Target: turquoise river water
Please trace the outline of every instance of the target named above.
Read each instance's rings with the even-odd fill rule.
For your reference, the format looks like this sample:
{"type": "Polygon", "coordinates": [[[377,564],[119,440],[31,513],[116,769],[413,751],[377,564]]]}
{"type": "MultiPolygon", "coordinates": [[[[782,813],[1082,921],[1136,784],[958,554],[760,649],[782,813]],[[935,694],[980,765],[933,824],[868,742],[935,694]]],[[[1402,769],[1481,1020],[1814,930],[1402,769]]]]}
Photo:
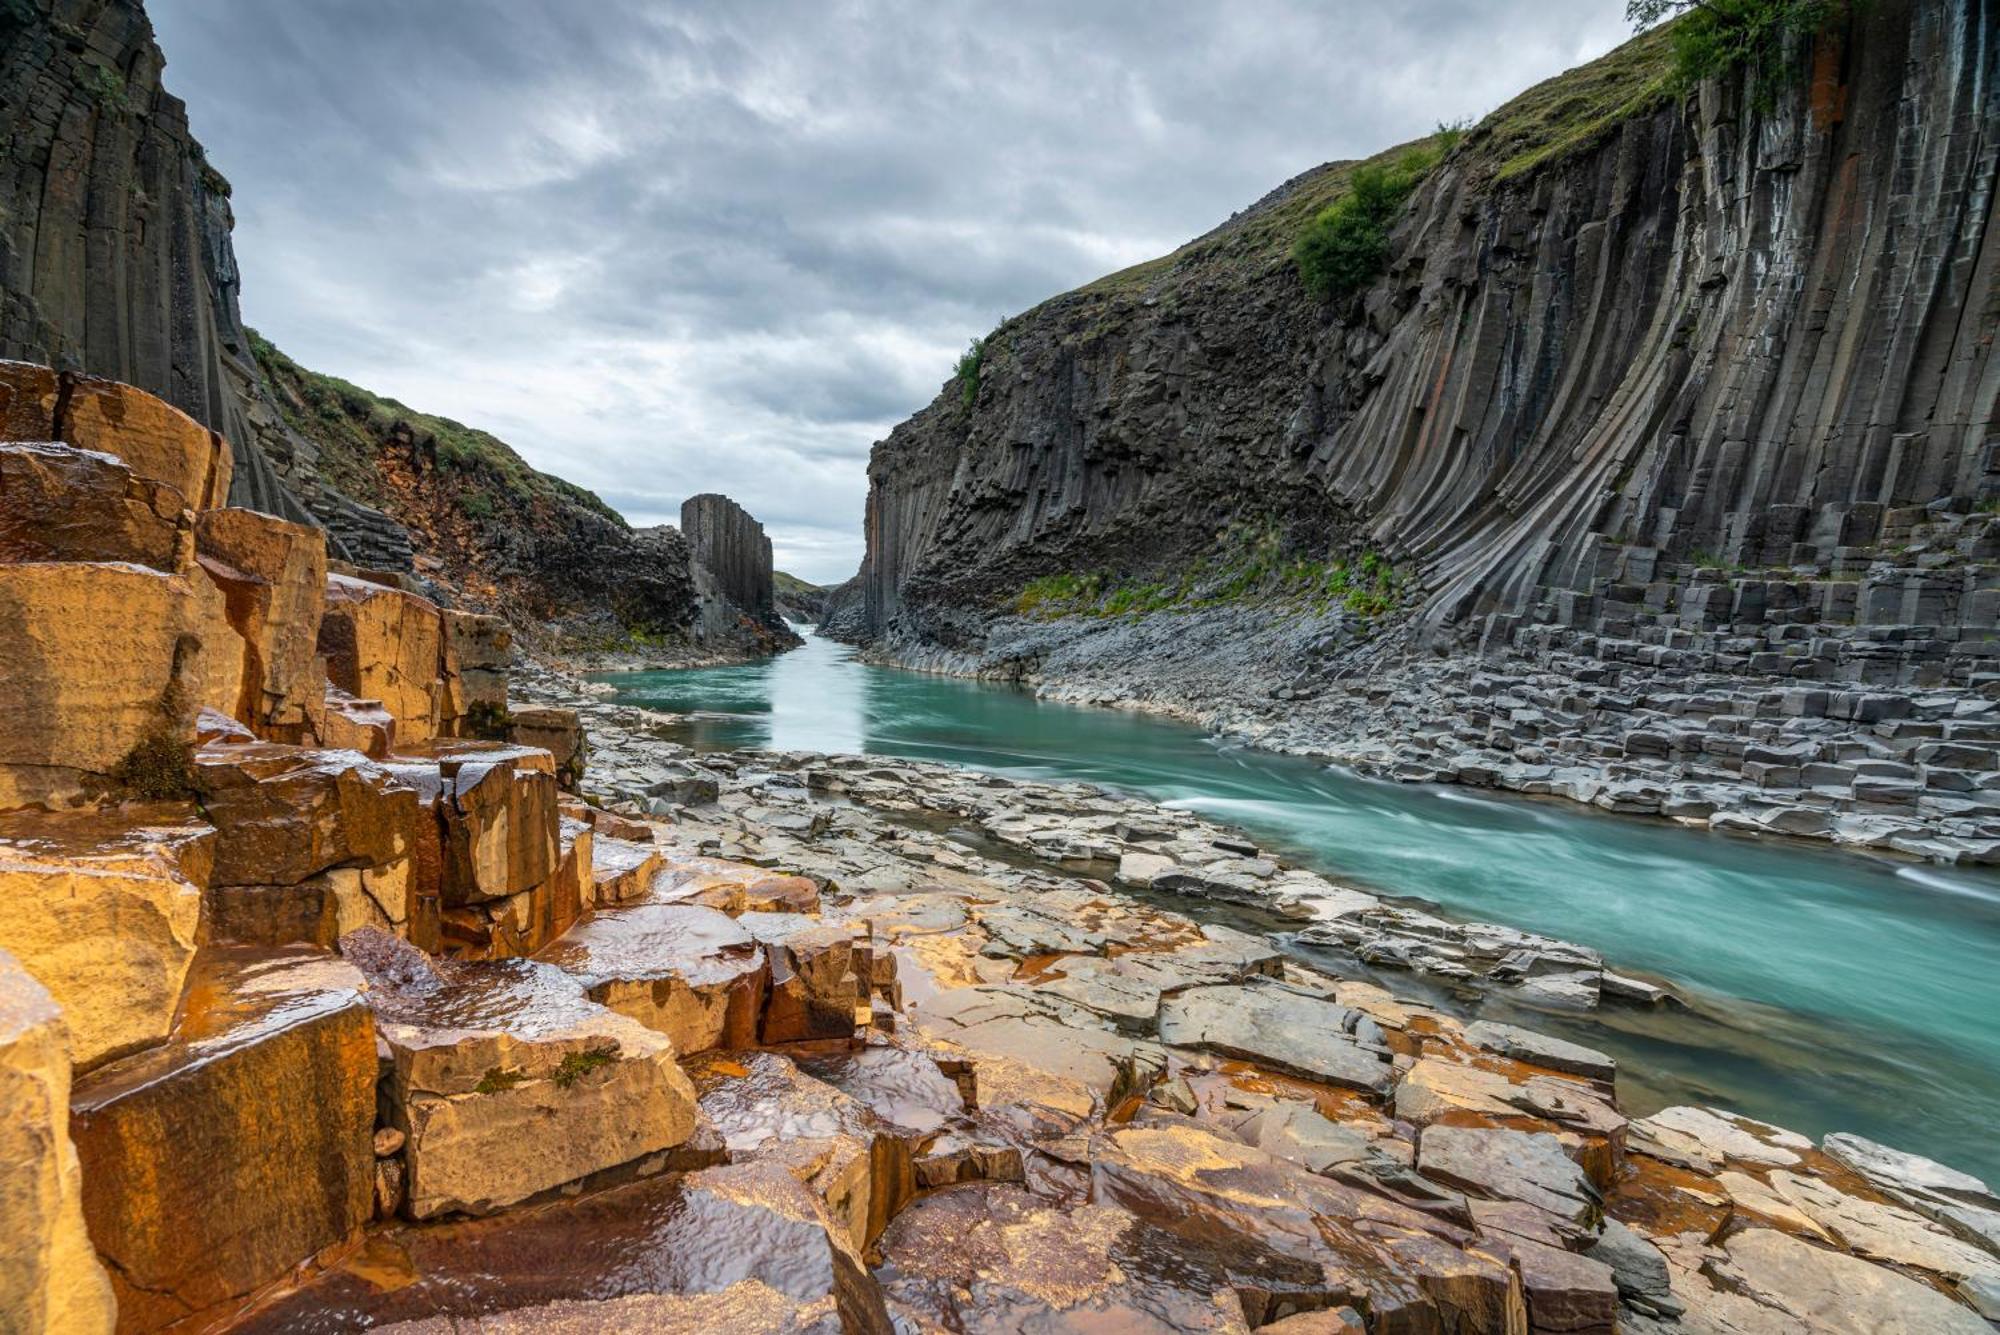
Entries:
{"type": "MultiPolygon", "coordinates": [[[[1051,704],[1016,689],[862,665],[841,645],[809,637],[805,648],[769,661],[729,668],[607,675],[623,700],[690,716],[677,739],[705,750],[747,747],[866,753],[945,762],[1026,778],[1088,781],[1184,807],[1241,827],[1304,866],[1375,892],[1423,901],[1452,916],[1510,924],[1599,948],[1613,966],[1668,980],[1694,1004],[1654,1012],[1612,1005],[1593,1017],[1507,1014],[1504,1002],[1442,997],[1596,1044],[1620,1057],[1622,1098],[1640,1113],[1680,1100],[1716,1103],[1814,1135],[1846,1129],[2000,1180],[2000,876],[1893,862],[1803,845],[1746,840],[1556,803],[1370,780],[1322,764],[1222,743],[1192,728],[1120,711],[1051,704]]],[[[1210,910],[1192,901],[1180,906],[1198,918],[1210,910]]]]}

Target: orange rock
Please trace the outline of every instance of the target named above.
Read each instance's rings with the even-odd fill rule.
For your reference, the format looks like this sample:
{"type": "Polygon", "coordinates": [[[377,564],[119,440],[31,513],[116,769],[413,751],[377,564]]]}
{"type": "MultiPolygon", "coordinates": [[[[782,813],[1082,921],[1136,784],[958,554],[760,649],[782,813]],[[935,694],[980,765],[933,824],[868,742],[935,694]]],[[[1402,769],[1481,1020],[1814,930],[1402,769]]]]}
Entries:
{"type": "Polygon", "coordinates": [[[75,1061],[82,1068],[166,1038],[202,928],[202,897],[214,861],[214,833],[190,804],[139,804],[121,808],[51,812],[31,808],[0,814],[0,888],[10,907],[0,918],[0,947],[13,952],[64,1007],[75,1061]]]}
{"type": "Polygon", "coordinates": [[[324,608],[318,634],[318,649],[326,658],[328,677],[335,686],[356,697],[378,700],[396,720],[398,743],[423,742],[437,734],[440,709],[443,623],[437,605],[418,595],[333,573],[326,580],[324,608]]]}
{"type": "Polygon", "coordinates": [[[384,869],[413,856],[425,815],[418,795],[387,768],[355,752],[253,743],[212,745],[195,752],[196,778],[209,816],[219,832],[214,884],[225,886],[287,886],[335,868],[384,869]]]}
{"type": "MultiPolygon", "coordinates": [[[[194,715],[205,704],[229,713],[238,704],[243,667],[242,641],[228,621],[223,596],[204,573],[170,574],[130,564],[0,564],[0,701],[0,808],[68,800],[111,784],[113,773],[145,743],[144,757],[168,769],[191,734],[194,715]]],[[[168,785],[177,778],[172,773],[153,776],[168,785]]]]}
{"type": "Polygon", "coordinates": [[[168,572],[185,570],[192,552],[192,537],[182,496],[168,484],[141,478],[114,458],[59,443],[0,444],[0,562],[130,562],[168,572]]]}
{"type": "Polygon", "coordinates": [[[68,1036],[60,1009],[43,986],[4,951],[0,951],[0,1164],[5,1164],[6,1186],[0,1193],[0,1237],[7,1239],[6,1256],[0,1259],[0,1308],[9,1330],[97,1335],[112,1330],[116,1310],[109,1280],[98,1260],[84,1224],[79,1163],[69,1133],[70,1062],[68,1036]]]}
{"type": "Polygon", "coordinates": [[[96,377],[65,375],[66,393],[56,427],[61,440],[123,459],[138,475],[172,485],[185,497],[190,508],[201,510],[226,504],[234,460],[223,438],[162,400],[132,386],[96,377]]]}
{"type": "Polygon", "coordinates": [[[171,1042],[99,1070],[77,1082],[72,1103],[90,1235],[113,1269],[121,1332],[154,1330],[247,1294],[324,1249],[356,1237],[372,1212],[377,1061],[373,1026],[353,967],[324,953],[216,947],[203,951],[190,984],[187,1006],[171,1042]]]}
{"type": "Polygon", "coordinates": [[[539,886],[555,873],[559,864],[558,815],[552,758],[543,750],[474,741],[442,740],[401,751],[389,764],[421,787],[423,771],[436,771],[436,793],[444,846],[441,898],[448,908],[510,897],[539,886]]]}
{"type": "Polygon", "coordinates": [[[374,759],[384,759],[392,752],[395,735],[396,720],[378,700],[359,699],[329,683],[325,687],[323,709],[320,721],[320,740],[327,746],[358,751],[374,759]]]}
{"type": "Polygon", "coordinates": [[[769,968],[769,994],[761,1027],[761,1040],[765,1044],[852,1036],[856,1027],[857,1011],[864,994],[855,972],[853,928],[842,925],[827,925],[804,915],[776,913],[744,913],[737,922],[765,947],[769,968]]]}
{"type": "Polygon", "coordinates": [[[301,743],[316,736],[316,721],[324,709],[324,676],[315,654],[326,575],[326,542],[322,531],[245,509],[228,508],[206,511],[196,521],[196,550],[205,569],[225,595],[230,621],[244,641],[243,692],[236,716],[271,741],[301,743]]]}
{"type": "MultiPolygon", "coordinates": [[[[578,788],[585,770],[587,746],[583,727],[576,710],[550,707],[525,707],[511,711],[506,738],[515,744],[548,750],[553,757],[560,786],[566,791],[574,792],[578,788]]],[[[504,683],[501,702],[504,708],[504,683]]]]}

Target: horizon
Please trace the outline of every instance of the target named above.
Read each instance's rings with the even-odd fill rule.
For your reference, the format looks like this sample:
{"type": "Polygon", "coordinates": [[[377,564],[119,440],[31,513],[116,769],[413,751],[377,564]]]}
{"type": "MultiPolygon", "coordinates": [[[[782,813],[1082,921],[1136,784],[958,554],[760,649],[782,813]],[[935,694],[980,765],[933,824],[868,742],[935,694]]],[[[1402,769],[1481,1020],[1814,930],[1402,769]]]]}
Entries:
{"type": "Polygon", "coordinates": [[[1002,319],[1105,274],[1172,251],[1304,170],[1413,138],[1446,121],[1484,116],[1524,89],[1631,37],[1621,6],[1601,0],[1491,7],[1464,0],[1334,14],[1300,4],[1260,10],[1253,25],[1224,9],[1030,6],[1001,34],[969,14],[890,4],[823,11],[605,4],[585,29],[545,0],[482,26],[479,0],[405,9],[377,0],[295,10],[240,0],[154,0],[151,17],[168,60],[165,80],[232,189],[244,318],[301,365],[498,436],[535,467],[594,491],[636,527],[675,522],[686,495],[722,491],[763,523],[781,569],[819,585],[842,582],[859,566],[869,447],[934,398],[966,343],[1002,319]]]}

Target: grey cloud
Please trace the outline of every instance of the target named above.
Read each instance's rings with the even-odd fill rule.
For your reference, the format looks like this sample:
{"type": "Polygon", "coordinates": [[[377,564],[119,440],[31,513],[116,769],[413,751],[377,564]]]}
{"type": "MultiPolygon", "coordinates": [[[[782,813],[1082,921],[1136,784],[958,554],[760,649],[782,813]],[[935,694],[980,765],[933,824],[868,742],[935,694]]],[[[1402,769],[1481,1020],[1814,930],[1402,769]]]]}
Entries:
{"type": "Polygon", "coordinates": [[[149,0],[175,90],[235,192],[246,317],[303,363],[496,432],[538,465],[597,490],[637,524],[670,520],[687,493],[726,490],[767,524],[783,564],[812,579],[844,578],[858,561],[868,445],[933,396],[965,341],[1005,315],[1198,234],[1301,169],[1413,137],[1440,120],[1478,113],[1624,36],[1617,0],[1419,0],[1395,6],[1264,0],[1258,5],[1020,0],[1001,9],[901,0],[825,4],[624,0],[149,0]]]}

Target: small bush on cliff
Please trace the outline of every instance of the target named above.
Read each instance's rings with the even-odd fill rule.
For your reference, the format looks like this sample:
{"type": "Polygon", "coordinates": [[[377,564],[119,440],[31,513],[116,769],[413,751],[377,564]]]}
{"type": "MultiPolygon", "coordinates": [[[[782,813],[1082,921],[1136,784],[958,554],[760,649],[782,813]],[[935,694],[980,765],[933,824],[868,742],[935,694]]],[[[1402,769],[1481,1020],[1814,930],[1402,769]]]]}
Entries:
{"type": "Polygon", "coordinates": [[[1390,164],[1368,163],[1354,169],[1349,178],[1348,192],[1316,216],[1295,244],[1294,257],[1307,289],[1321,297],[1342,300],[1364,289],[1382,273],[1388,260],[1388,232],[1399,209],[1443,153],[1436,144],[1410,150],[1390,164]]]}
{"type": "Polygon", "coordinates": [[[1796,36],[1815,33],[1846,14],[1849,0],[1627,0],[1627,18],[1642,29],[1667,18],[1681,16],[1671,30],[1673,61],[1670,86],[1683,94],[1703,80],[1747,68],[1753,75],[1754,94],[1760,105],[1769,106],[1778,91],[1797,72],[1787,58],[1787,43],[1796,36]]]}
{"type": "Polygon", "coordinates": [[[980,375],[983,362],[985,339],[974,338],[970,342],[968,350],[959,357],[955,367],[955,379],[961,389],[962,406],[970,409],[976,401],[980,385],[980,375]]]}

